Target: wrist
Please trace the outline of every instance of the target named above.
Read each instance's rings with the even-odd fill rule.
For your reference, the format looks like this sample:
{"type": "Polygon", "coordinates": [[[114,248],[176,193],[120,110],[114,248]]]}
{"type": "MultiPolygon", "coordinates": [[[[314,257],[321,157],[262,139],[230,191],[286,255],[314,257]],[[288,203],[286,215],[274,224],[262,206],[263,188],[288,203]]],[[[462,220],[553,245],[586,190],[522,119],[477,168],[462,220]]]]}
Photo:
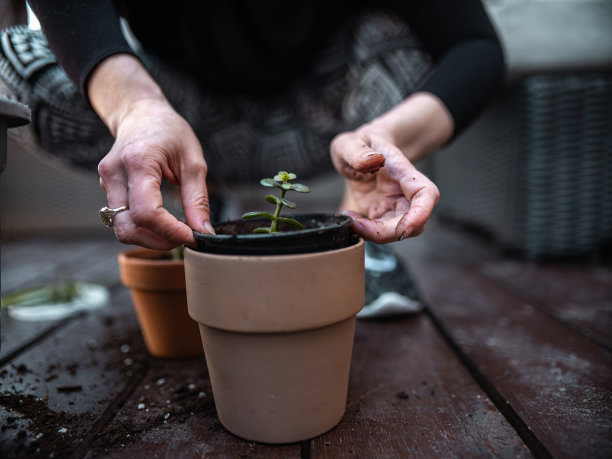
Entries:
{"type": "Polygon", "coordinates": [[[446,107],[439,98],[432,94],[424,92],[417,92],[409,97],[389,111],[378,117],[360,128],[385,139],[398,147],[411,162],[418,161],[433,151],[447,143],[452,137],[454,130],[454,122],[446,107]]]}
{"type": "Polygon", "coordinates": [[[99,63],[90,76],[87,86],[87,92],[91,105],[109,129],[112,134],[116,136],[121,121],[134,106],[143,102],[148,103],[168,103],[159,86],[148,73],[140,61],[132,55],[124,54],[117,54],[111,56],[99,63]]]}

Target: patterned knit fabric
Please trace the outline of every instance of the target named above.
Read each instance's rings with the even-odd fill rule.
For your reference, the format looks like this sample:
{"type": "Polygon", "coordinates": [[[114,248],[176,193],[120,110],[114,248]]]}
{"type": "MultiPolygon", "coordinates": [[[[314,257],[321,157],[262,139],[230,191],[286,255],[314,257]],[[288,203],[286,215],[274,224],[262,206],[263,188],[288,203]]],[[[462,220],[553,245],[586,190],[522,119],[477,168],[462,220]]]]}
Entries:
{"type": "MultiPolygon", "coordinates": [[[[305,178],[330,169],[329,142],[338,132],[353,129],[390,109],[422,85],[432,68],[431,60],[405,24],[389,14],[377,13],[355,18],[343,27],[320,56],[310,72],[284,92],[258,100],[244,96],[221,96],[208,91],[187,75],[148,54],[130,37],[130,43],[177,111],[187,119],[200,139],[209,168],[209,179],[221,181],[250,181],[269,174],[271,170],[290,169],[305,178]]],[[[113,140],[106,128],[62,69],[58,66],[42,32],[19,26],[4,30],[0,36],[0,93],[31,107],[33,120],[22,138],[49,153],[65,159],[76,165],[95,169],[99,161],[111,148],[113,140]]]]}

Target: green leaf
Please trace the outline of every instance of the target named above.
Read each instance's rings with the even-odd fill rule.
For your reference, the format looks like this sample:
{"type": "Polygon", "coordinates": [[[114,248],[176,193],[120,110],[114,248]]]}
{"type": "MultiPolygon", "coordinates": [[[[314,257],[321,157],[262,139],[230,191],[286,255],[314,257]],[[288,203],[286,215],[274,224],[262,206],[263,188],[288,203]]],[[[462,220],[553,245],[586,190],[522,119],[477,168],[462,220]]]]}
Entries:
{"type": "Polygon", "coordinates": [[[293,184],[289,183],[283,183],[281,186],[281,188],[285,190],[289,190],[293,189],[293,184]]]}
{"type": "Polygon", "coordinates": [[[279,222],[284,223],[290,226],[295,229],[304,229],[305,227],[298,221],[291,218],[285,217],[279,217],[278,220],[279,222]]]}
{"type": "Polygon", "coordinates": [[[265,197],[266,201],[273,204],[277,204],[281,201],[278,197],[271,195],[266,195],[265,197]]]}
{"type": "Polygon", "coordinates": [[[267,234],[271,233],[271,228],[269,227],[260,227],[253,230],[254,235],[255,234],[260,234],[267,233],[267,234]]]}
{"type": "Polygon", "coordinates": [[[267,212],[260,211],[256,211],[254,212],[248,212],[244,214],[243,214],[242,218],[244,219],[261,218],[267,218],[271,220],[274,218],[273,215],[267,212]]]}
{"type": "Polygon", "coordinates": [[[265,178],[260,180],[260,184],[266,187],[280,187],[281,185],[282,184],[273,179],[269,178],[265,178]]]}
{"type": "Polygon", "coordinates": [[[293,202],[284,198],[280,198],[279,200],[287,207],[291,209],[295,209],[297,207],[296,203],[293,202]]]}
{"type": "Polygon", "coordinates": [[[292,190],[302,193],[309,193],[310,191],[309,187],[305,185],[301,184],[293,184],[292,190]]]}
{"type": "Polygon", "coordinates": [[[28,288],[12,294],[2,296],[1,301],[2,307],[11,306],[31,306],[48,303],[60,303],[72,301],[81,293],[82,284],[71,280],[66,280],[56,284],[50,284],[36,287],[28,288]]]}

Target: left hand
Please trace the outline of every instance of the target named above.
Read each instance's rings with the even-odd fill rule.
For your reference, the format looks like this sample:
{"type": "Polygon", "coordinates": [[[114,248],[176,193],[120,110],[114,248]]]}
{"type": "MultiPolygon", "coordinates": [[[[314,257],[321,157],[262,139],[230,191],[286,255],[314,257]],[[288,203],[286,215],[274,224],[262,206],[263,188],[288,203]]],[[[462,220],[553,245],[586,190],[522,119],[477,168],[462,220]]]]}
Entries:
{"type": "Polygon", "coordinates": [[[363,130],[339,134],[331,143],[331,155],[334,166],[347,180],[343,204],[344,212],[354,219],[353,228],[355,232],[365,239],[379,243],[388,243],[419,235],[423,230],[439,198],[439,192],[436,186],[407,159],[399,148],[381,137],[363,130]]]}

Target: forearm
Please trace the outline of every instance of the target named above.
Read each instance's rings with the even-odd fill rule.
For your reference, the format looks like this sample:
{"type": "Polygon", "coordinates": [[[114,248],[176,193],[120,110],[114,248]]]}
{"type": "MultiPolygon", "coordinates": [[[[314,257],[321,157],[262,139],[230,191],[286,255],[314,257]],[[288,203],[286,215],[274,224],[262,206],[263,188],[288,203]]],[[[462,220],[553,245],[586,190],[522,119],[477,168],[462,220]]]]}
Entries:
{"type": "Polygon", "coordinates": [[[497,35],[480,0],[431,0],[419,2],[408,2],[401,0],[383,0],[389,3],[409,25],[426,50],[431,54],[435,65],[434,70],[420,90],[436,96],[452,116],[455,136],[461,132],[480,112],[502,86],[505,68],[502,48],[497,35]]]}
{"type": "Polygon", "coordinates": [[[398,147],[411,162],[417,162],[446,143],[452,138],[454,131],[454,124],[452,116],[442,102],[435,95],[425,92],[417,92],[389,111],[373,120],[359,129],[378,135],[398,147]]]}
{"type": "Polygon", "coordinates": [[[78,0],[29,0],[31,5],[37,16],[51,48],[59,63],[82,93],[86,95],[86,87],[92,70],[104,59],[114,54],[132,52],[121,32],[119,17],[111,0],[100,0],[83,2],[78,0]]]}
{"type": "Polygon", "coordinates": [[[90,77],[86,89],[91,105],[105,123],[115,137],[120,123],[128,111],[136,104],[144,102],[161,103],[168,103],[160,87],[149,74],[139,60],[132,55],[124,54],[116,54],[107,58],[96,67],[90,77]]]}

